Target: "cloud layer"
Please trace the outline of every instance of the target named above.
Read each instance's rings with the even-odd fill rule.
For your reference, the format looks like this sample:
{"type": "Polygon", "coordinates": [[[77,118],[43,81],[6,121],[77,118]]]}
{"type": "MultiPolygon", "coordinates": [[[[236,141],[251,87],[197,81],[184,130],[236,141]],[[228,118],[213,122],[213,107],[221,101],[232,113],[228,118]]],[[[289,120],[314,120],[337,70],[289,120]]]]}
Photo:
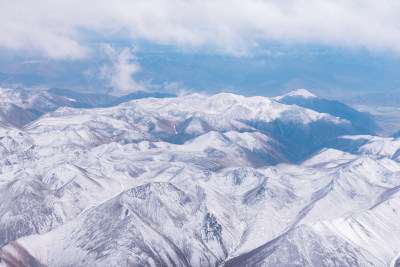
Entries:
{"type": "Polygon", "coordinates": [[[53,59],[78,59],[90,56],[90,48],[94,41],[105,42],[109,40],[144,40],[160,44],[166,44],[193,49],[205,49],[220,53],[243,54],[265,42],[298,44],[297,43],[352,47],[361,47],[371,50],[389,50],[398,53],[400,49],[400,2],[395,0],[293,0],[283,1],[273,0],[269,1],[255,0],[133,0],[100,0],[94,1],[60,0],[56,1],[44,0],[3,0],[0,9],[0,46],[8,49],[38,53],[53,59]]]}

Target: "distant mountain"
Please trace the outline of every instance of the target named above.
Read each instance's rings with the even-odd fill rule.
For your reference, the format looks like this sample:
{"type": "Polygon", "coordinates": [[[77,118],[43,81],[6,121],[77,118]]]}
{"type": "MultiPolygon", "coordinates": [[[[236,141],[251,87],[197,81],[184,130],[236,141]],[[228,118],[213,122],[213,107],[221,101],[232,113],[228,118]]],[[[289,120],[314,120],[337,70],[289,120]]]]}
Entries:
{"type": "Polygon", "coordinates": [[[150,98],[165,98],[176,97],[176,95],[168,93],[153,92],[149,92],[139,91],[138,92],[130,93],[130,94],[118,97],[110,102],[99,105],[99,107],[110,107],[118,105],[122,103],[137,99],[150,98]]]}
{"type": "Polygon", "coordinates": [[[6,125],[20,128],[36,119],[47,112],[55,110],[58,108],[67,106],[72,107],[79,107],[80,105],[64,97],[55,95],[45,91],[37,90],[8,89],[4,88],[0,88],[0,123],[6,125]]]}
{"type": "Polygon", "coordinates": [[[74,91],[66,89],[53,88],[48,90],[47,92],[70,99],[77,103],[74,105],[82,105],[78,107],[82,107],[90,108],[97,107],[109,107],[118,105],[122,103],[130,101],[135,99],[139,99],[151,97],[156,98],[174,97],[177,95],[166,93],[152,92],[148,92],[140,91],[121,96],[115,96],[107,94],[93,94],[81,93],[74,91]]]}
{"type": "Polygon", "coordinates": [[[355,155],[359,155],[363,154],[372,155],[384,156],[400,162],[400,139],[397,137],[382,137],[366,135],[347,135],[343,136],[340,136],[325,144],[324,145],[325,148],[331,148],[342,151],[350,153],[355,155]]]}
{"type": "Polygon", "coordinates": [[[320,113],[326,113],[336,117],[339,117],[350,121],[353,126],[359,134],[373,134],[377,133],[380,129],[379,128],[374,120],[373,116],[368,113],[364,112],[360,112],[355,109],[348,106],[338,101],[320,98],[311,93],[304,89],[300,89],[286,95],[275,98],[278,102],[289,105],[293,104],[316,111],[320,113]]]}
{"type": "Polygon", "coordinates": [[[400,92],[389,92],[387,93],[373,93],[365,94],[353,97],[346,99],[342,100],[346,103],[353,105],[363,105],[367,106],[384,107],[400,107],[400,92]]]}
{"type": "Polygon", "coordinates": [[[34,90],[14,89],[0,88],[0,123],[9,126],[21,127],[36,119],[47,112],[56,110],[61,107],[88,108],[105,107],[115,106],[128,101],[150,97],[156,98],[173,97],[176,95],[166,93],[150,92],[137,92],[122,96],[114,96],[106,94],[91,94],[81,93],[66,89],[34,90]]]}
{"type": "Polygon", "coordinates": [[[63,97],[74,103],[76,107],[89,108],[97,107],[100,105],[104,104],[109,103],[115,100],[117,97],[111,95],[105,94],[92,94],[82,93],[66,89],[52,88],[54,89],[51,89],[47,90],[47,92],[58,96],[63,97]]]}
{"type": "Polygon", "coordinates": [[[29,110],[24,109],[18,106],[11,103],[0,102],[0,121],[3,126],[10,126],[19,127],[19,128],[28,123],[34,120],[39,116],[33,112],[29,110]]]}

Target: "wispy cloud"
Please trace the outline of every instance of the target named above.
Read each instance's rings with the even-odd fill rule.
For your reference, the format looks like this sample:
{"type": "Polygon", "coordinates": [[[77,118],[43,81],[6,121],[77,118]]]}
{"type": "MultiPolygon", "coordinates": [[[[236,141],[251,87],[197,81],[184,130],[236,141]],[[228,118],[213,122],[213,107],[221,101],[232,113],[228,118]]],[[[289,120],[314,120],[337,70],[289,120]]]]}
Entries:
{"type": "Polygon", "coordinates": [[[291,0],[287,1],[269,0],[145,0],[116,0],[111,2],[104,0],[91,1],[63,0],[56,1],[44,0],[3,0],[0,9],[0,45],[9,49],[37,51],[48,57],[58,59],[74,59],[87,57],[90,53],[89,43],[99,39],[103,42],[116,39],[133,40],[141,39],[160,44],[168,44],[197,49],[207,48],[217,52],[239,54],[244,53],[264,42],[321,44],[334,46],[361,47],[371,50],[387,50],[400,52],[400,2],[393,0],[291,0]]]}
{"type": "Polygon", "coordinates": [[[169,92],[173,93],[179,96],[185,96],[194,93],[193,91],[189,89],[184,87],[183,84],[182,84],[178,82],[164,82],[163,86],[163,90],[169,92]]]}
{"type": "Polygon", "coordinates": [[[140,64],[137,61],[134,55],[135,49],[126,48],[121,51],[118,51],[109,44],[103,44],[102,46],[104,51],[110,60],[110,64],[106,64],[101,68],[100,77],[101,79],[105,79],[108,83],[114,90],[115,93],[127,93],[137,91],[141,91],[145,90],[145,86],[142,84],[137,82],[133,79],[133,75],[141,70],[140,64]]]}

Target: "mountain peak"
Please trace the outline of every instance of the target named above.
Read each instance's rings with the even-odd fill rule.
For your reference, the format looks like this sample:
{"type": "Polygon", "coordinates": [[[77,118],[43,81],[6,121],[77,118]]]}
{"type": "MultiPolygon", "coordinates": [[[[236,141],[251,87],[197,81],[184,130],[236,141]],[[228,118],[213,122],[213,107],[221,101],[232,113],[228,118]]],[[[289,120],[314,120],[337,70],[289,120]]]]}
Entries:
{"type": "Polygon", "coordinates": [[[301,96],[305,98],[313,98],[318,97],[307,90],[305,89],[298,89],[296,90],[291,92],[285,95],[286,96],[301,96]]]}
{"type": "Polygon", "coordinates": [[[299,96],[305,98],[316,98],[318,97],[307,90],[305,89],[298,89],[282,96],[276,97],[277,100],[279,100],[283,98],[288,97],[299,96]]]}

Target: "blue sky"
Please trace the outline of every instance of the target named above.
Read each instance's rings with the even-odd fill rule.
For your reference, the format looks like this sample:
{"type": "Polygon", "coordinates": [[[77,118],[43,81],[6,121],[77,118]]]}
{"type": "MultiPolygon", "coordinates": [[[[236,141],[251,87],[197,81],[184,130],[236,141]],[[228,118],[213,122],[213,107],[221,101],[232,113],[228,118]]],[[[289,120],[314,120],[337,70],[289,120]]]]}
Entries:
{"type": "Polygon", "coordinates": [[[341,97],[368,92],[400,90],[400,2],[392,0],[373,1],[369,0],[291,0],[287,1],[235,0],[196,0],[184,1],[180,0],[114,1],[51,1],[47,0],[29,1],[16,1],[2,0],[0,14],[3,21],[0,25],[0,86],[35,88],[63,87],[85,92],[107,92],[115,94],[123,94],[139,90],[167,91],[182,94],[197,91],[212,93],[225,91],[247,95],[277,95],[303,87],[325,97],[341,97]]]}

